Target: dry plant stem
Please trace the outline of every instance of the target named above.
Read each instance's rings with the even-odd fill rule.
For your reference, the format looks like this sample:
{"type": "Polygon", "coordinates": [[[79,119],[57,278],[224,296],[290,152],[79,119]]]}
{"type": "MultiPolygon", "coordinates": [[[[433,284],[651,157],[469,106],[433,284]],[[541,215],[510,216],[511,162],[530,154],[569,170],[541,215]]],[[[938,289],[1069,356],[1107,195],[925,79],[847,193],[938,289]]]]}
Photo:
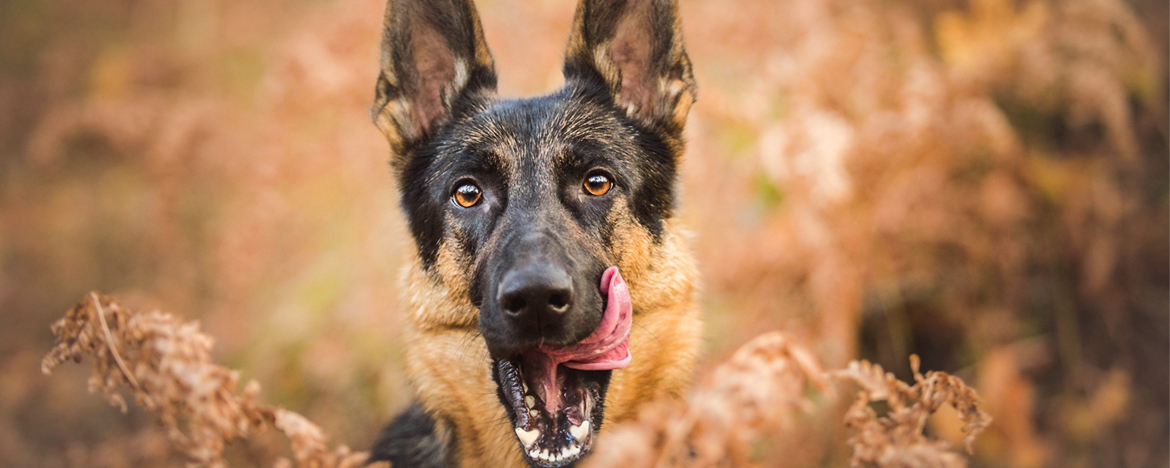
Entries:
{"type": "MultiPolygon", "coordinates": [[[[197,323],[182,321],[172,315],[156,311],[138,313],[93,291],[51,327],[58,343],[43,360],[42,369],[47,374],[65,360],[81,361],[86,355],[93,360],[94,373],[90,380],[90,390],[103,393],[112,404],[126,410],[125,402],[118,391],[127,385],[138,402],[157,417],[175,448],[189,457],[196,466],[227,466],[222,454],[226,444],[259,433],[271,425],[288,437],[296,466],[319,468],[353,468],[363,465],[369,455],[351,451],[344,444],[330,450],[325,433],[317,426],[295,412],[256,403],[261,386],[254,381],[248,382],[240,393],[236,372],[213,363],[210,357],[211,338],[199,332],[197,323]]],[[[275,466],[292,467],[292,461],[281,458],[275,466]]]]}
{"type": "Polygon", "coordinates": [[[135,390],[140,392],[141,388],[137,380],[127,367],[122,359],[115,346],[113,346],[114,341],[111,335],[105,316],[104,310],[101,305],[96,292],[91,292],[90,295],[96,308],[106,341],[110,347],[110,351],[120,369],[133,386],[135,390]]]}

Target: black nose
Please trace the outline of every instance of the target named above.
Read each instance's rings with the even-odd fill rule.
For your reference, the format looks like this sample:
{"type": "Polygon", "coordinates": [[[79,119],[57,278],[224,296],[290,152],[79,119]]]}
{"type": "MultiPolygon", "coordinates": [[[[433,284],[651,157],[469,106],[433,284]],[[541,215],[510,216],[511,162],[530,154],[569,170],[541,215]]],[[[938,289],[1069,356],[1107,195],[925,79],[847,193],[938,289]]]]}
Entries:
{"type": "Polygon", "coordinates": [[[543,328],[559,325],[565,313],[569,310],[573,300],[573,288],[571,278],[565,270],[550,264],[536,264],[508,272],[501,281],[497,298],[500,308],[508,319],[518,324],[534,323],[543,328]]]}

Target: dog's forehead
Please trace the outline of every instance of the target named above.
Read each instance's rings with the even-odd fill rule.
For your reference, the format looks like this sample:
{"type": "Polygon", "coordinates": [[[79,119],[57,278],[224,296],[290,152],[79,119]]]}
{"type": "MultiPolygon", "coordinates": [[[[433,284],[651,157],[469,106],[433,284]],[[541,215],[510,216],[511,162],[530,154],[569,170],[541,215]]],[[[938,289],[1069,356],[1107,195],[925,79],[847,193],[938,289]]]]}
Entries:
{"type": "Polygon", "coordinates": [[[604,111],[601,107],[562,92],[547,95],[523,98],[495,100],[467,119],[462,139],[468,146],[489,151],[516,162],[538,162],[547,163],[561,156],[570,148],[601,143],[611,144],[623,130],[613,115],[604,111]]]}

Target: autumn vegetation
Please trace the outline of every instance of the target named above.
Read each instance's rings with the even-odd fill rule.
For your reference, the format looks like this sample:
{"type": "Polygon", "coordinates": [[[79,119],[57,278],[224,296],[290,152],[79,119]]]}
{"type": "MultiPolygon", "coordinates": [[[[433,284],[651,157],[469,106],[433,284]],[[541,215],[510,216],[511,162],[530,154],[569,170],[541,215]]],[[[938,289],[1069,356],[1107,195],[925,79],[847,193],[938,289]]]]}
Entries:
{"type": "MultiPolygon", "coordinates": [[[[699,87],[680,176],[679,222],[688,227],[701,270],[706,350],[687,401],[657,404],[616,433],[595,463],[616,457],[647,467],[725,460],[752,466],[937,466],[1040,467],[1165,467],[1170,461],[1170,154],[1167,144],[1167,3],[1142,0],[1000,0],[862,1],[680,0],[684,28],[699,87]]],[[[368,120],[383,0],[16,0],[0,3],[0,372],[0,467],[176,467],[192,461],[233,466],[338,466],[353,462],[412,395],[403,375],[399,271],[414,253],[398,207],[385,142],[368,120]]],[[[504,95],[535,94],[557,87],[573,1],[479,0],[504,95]]]]}
{"type": "MultiPolygon", "coordinates": [[[[951,450],[948,443],[924,436],[925,421],[945,404],[953,408],[964,425],[966,453],[973,453],[973,439],[993,421],[981,408],[978,396],[959,379],[941,372],[918,373],[918,356],[911,356],[915,383],[910,386],[868,361],[852,362],[842,371],[826,375],[810,352],[779,332],[754,338],[715,369],[710,379],[685,400],[654,402],[635,419],[611,428],[587,466],[660,467],[753,466],[751,447],[802,430],[795,417],[799,412],[822,418],[817,404],[806,395],[809,385],[822,393],[831,390],[825,379],[833,377],[855,381],[862,389],[845,416],[854,466],[966,468],[967,458],[951,450]],[[887,402],[888,414],[878,415],[869,403],[887,402]]],[[[223,467],[225,446],[273,427],[287,437],[292,458],[279,457],[272,466],[321,468],[354,468],[366,466],[367,452],[352,452],[345,444],[330,449],[322,429],[296,412],[259,403],[260,385],[254,379],[239,389],[239,373],[213,363],[209,357],[213,340],[199,331],[199,325],[159,311],[139,313],[93,291],[51,327],[58,341],[41,363],[45,375],[64,362],[92,360],[89,391],[104,395],[109,403],[127,412],[124,392],[154,415],[173,447],[196,466],[223,467]]]]}

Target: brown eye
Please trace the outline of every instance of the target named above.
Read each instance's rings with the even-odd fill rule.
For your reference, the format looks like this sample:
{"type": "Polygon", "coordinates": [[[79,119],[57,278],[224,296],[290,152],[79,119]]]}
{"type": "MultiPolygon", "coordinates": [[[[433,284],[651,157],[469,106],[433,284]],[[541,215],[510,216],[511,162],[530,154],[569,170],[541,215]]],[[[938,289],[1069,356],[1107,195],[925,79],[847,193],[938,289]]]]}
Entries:
{"type": "Polygon", "coordinates": [[[466,183],[457,187],[452,197],[453,202],[464,208],[469,208],[478,204],[482,199],[482,190],[477,186],[470,183],[466,183]]]}
{"type": "Polygon", "coordinates": [[[586,192],[595,196],[600,196],[606,194],[611,189],[613,184],[609,177],[604,174],[598,173],[588,175],[583,185],[586,192]]]}

